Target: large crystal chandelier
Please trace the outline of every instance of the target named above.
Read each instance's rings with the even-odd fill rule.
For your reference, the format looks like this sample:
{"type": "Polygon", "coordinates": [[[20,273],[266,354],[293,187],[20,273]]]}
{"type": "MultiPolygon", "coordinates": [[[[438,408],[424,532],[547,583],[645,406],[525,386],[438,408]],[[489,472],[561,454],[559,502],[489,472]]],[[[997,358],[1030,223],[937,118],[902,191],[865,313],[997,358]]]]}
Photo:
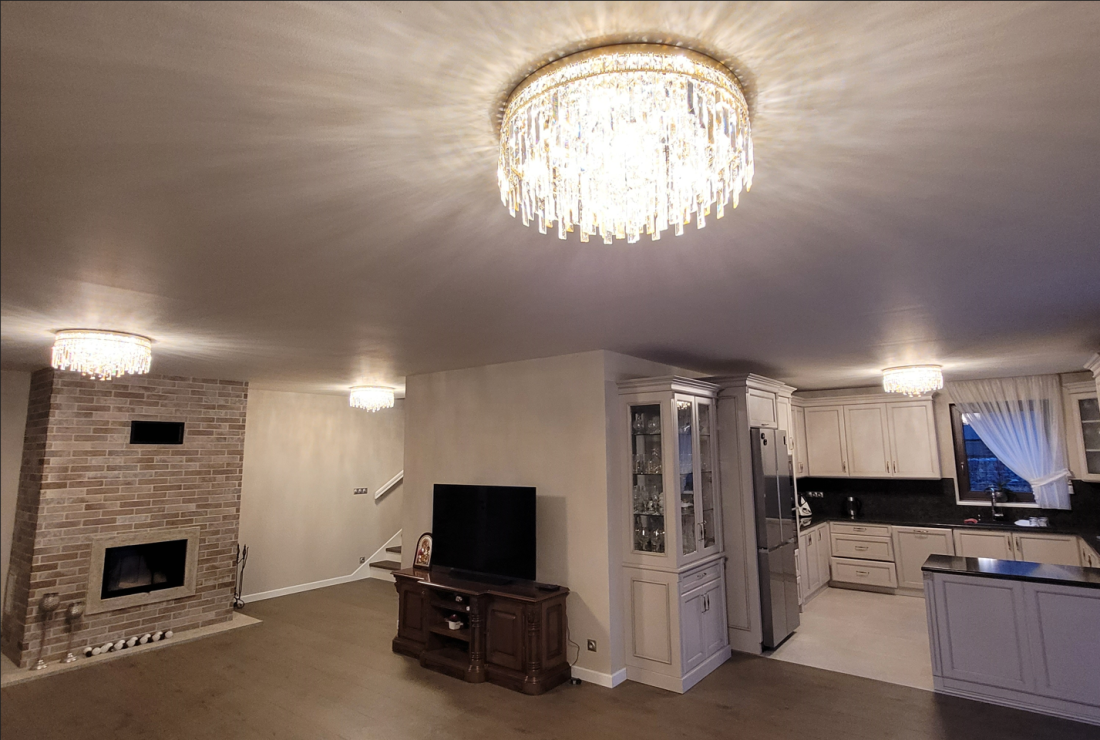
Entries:
{"type": "Polygon", "coordinates": [[[716,217],[722,218],[727,202],[736,207],[741,190],[750,188],[754,169],[748,108],[737,80],[727,68],[707,56],[683,49],[653,43],[604,47],[566,57],[535,72],[512,93],[505,110],[500,135],[498,180],[503,202],[514,217],[518,211],[526,226],[533,220],[542,234],[556,225],[559,238],[576,229],[582,242],[597,234],[609,245],[615,237],[635,243],[644,232],[656,240],[669,227],[679,236],[693,217],[701,229],[714,208],[716,217]]]}
{"type": "Polygon", "coordinates": [[[883,370],[883,387],[886,392],[901,393],[911,397],[921,396],[943,388],[943,379],[940,365],[919,365],[915,366],[896,367],[883,370]]]}
{"type": "Polygon", "coordinates": [[[151,340],[142,336],[118,332],[93,330],[64,330],[57,332],[52,352],[51,364],[54,369],[75,371],[100,380],[108,380],[126,374],[143,374],[149,371],[151,364],[151,340]]]}
{"type": "Polygon", "coordinates": [[[351,389],[350,398],[350,404],[352,408],[364,409],[372,412],[393,407],[395,403],[394,389],[376,386],[359,386],[351,389]]]}

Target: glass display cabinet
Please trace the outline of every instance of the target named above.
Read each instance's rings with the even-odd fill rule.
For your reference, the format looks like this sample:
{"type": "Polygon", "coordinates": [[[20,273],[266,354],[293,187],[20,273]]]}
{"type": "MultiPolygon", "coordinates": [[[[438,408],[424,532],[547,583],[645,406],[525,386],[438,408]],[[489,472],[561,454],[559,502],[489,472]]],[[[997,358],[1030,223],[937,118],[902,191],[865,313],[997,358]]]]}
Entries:
{"type": "Polygon", "coordinates": [[[719,386],[678,376],[620,382],[622,449],[626,451],[624,466],[625,527],[623,563],[624,613],[627,617],[626,668],[629,679],[682,693],[730,657],[726,612],[725,581],[717,458],[716,403],[719,386]]]}
{"type": "Polygon", "coordinates": [[[663,567],[680,567],[717,553],[720,548],[720,525],[716,475],[715,415],[714,406],[717,388],[709,383],[680,378],[663,378],[620,383],[628,439],[629,521],[629,560],[638,563],[663,562],[663,567]]]}

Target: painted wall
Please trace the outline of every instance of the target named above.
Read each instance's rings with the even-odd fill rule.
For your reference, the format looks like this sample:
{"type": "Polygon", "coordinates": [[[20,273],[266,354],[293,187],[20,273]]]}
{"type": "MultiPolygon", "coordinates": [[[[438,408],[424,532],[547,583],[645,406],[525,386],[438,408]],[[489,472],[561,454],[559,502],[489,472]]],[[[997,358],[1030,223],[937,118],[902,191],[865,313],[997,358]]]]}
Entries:
{"type": "Polygon", "coordinates": [[[30,385],[30,373],[15,371],[0,371],[0,443],[0,575],[2,579],[3,599],[7,593],[7,575],[9,565],[20,469],[30,385]]]}
{"type": "Polygon", "coordinates": [[[373,493],[402,469],[405,425],[404,402],[399,400],[394,408],[373,413],[350,408],[346,396],[283,392],[250,388],[247,411],[240,530],[240,541],[251,548],[244,579],[245,596],[347,576],[359,569],[359,557],[369,557],[400,529],[402,489],[400,485],[376,503],[373,493]],[[353,495],[353,488],[368,487],[368,495],[353,495]]]}
{"type": "MultiPolygon", "coordinates": [[[[617,405],[616,379],[671,373],[672,368],[602,351],[570,355],[407,377],[404,513],[401,521],[408,540],[431,528],[432,494],[434,483],[536,486],[537,492],[537,579],[570,587],[568,610],[571,640],[582,647],[589,638],[598,641],[596,653],[580,648],[578,667],[608,675],[621,667],[622,607],[619,595],[620,554],[619,499],[612,456],[618,454],[612,431],[617,405]]],[[[402,564],[411,564],[412,550],[405,551],[402,564]]],[[[576,657],[578,648],[570,646],[569,659],[576,657]]]]}

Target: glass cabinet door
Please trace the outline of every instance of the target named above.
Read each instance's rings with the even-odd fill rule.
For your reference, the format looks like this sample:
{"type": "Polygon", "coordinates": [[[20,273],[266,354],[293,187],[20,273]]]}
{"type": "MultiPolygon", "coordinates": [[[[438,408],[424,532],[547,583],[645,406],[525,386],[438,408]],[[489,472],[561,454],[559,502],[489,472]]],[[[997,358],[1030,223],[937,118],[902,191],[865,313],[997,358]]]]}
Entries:
{"type": "Polygon", "coordinates": [[[1078,402],[1078,408],[1082,429],[1082,437],[1086,469],[1089,475],[1100,475],[1100,403],[1097,398],[1080,398],[1078,402]]]}
{"type": "Polygon", "coordinates": [[[694,406],[692,401],[677,397],[674,402],[676,413],[678,464],[676,481],[677,489],[677,504],[680,509],[680,518],[682,551],[685,556],[696,552],[698,544],[696,529],[697,514],[696,509],[694,465],[695,455],[694,437],[695,433],[694,406]]]}
{"type": "Polygon", "coordinates": [[[631,435],[631,468],[633,484],[632,503],[633,551],[665,554],[665,523],[662,449],[661,404],[630,405],[631,435]]]}
{"type": "Polygon", "coordinates": [[[715,450],[713,434],[713,420],[712,415],[713,407],[710,401],[698,398],[697,403],[700,479],[699,484],[700,514],[702,522],[702,548],[711,548],[716,545],[717,537],[715,471],[715,450]]]}

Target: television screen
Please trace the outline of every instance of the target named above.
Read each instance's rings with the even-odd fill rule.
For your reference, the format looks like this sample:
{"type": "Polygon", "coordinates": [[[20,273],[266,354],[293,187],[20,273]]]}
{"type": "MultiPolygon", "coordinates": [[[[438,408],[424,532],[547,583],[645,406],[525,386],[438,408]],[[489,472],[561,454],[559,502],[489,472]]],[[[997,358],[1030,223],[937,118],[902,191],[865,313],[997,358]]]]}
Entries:
{"type": "Polygon", "coordinates": [[[480,486],[436,484],[434,488],[432,536],[433,540],[432,567],[440,566],[510,578],[534,580],[536,569],[536,504],[535,487],[480,486]]]}

